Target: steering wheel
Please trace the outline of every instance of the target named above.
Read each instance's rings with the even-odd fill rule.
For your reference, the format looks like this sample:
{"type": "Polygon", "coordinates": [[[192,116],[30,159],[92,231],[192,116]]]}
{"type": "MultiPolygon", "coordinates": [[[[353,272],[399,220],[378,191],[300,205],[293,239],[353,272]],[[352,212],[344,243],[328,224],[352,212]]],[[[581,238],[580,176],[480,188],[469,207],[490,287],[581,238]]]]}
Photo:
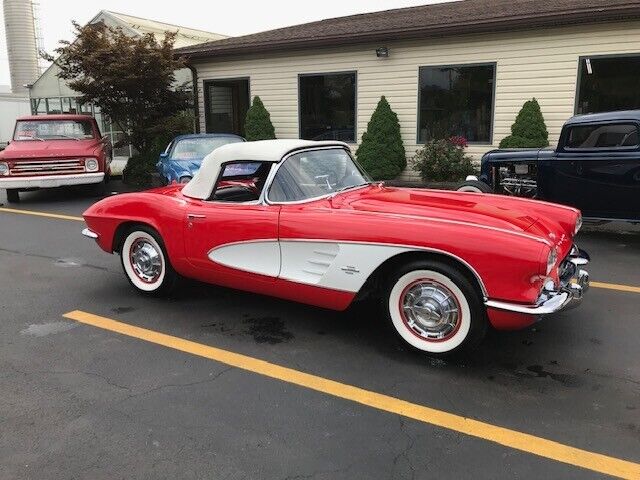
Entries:
{"type": "Polygon", "coordinates": [[[321,175],[317,175],[314,177],[316,181],[318,186],[326,187],[327,190],[334,190],[338,183],[338,178],[336,172],[329,172],[321,175]]]}

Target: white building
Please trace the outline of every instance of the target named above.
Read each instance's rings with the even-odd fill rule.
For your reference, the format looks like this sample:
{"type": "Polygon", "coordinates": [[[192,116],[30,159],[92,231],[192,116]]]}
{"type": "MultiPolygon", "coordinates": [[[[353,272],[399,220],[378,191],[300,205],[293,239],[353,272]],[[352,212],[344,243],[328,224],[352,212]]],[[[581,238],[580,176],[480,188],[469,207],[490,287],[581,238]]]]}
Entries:
{"type": "MultiPolygon", "coordinates": [[[[640,0],[467,0],[384,11],[324,20],[178,49],[197,71],[201,131],[243,133],[237,119],[243,118],[251,96],[259,95],[270,114],[278,138],[334,138],[351,142],[355,150],[381,96],[385,96],[398,116],[408,158],[428,139],[440,135],[462,135],[469,140],[469,152],[476,157],[496,147],[510,132],[510,127],[524,102],[534,97],[539,101],[553,145],[557,140],[563,123],[575,113],[640,108],[640,0]]],[[[408,169],[405,178],[418,176],[408,169]]]]}
{"type": "MultiPolygon", "coordinates": [[[[103,133],[109,135],[113,144],[122,138],[123,132],[116,126],[104,118],[97,106],[90,104],[81,104],[79,93],[72,90],[62,79],[58,78],[59,67],[53,62],[30,88],[31,110],[33,114],[75,113],[85,113],[94,115],[97,119],[103,133]]],[[[151,33],[161,42],[166,32],[177,32],[175,43],[176,48],[185,47],[228,37],[223,35],[164,23],[114,12],[102,10],[88,23],[92,24],[101,22],[110,27],[121,28],[124,32],[133,36],[140,36],[151,33]]],[[[118,174],[132,153],[129,145],[114,149],[114,174],[118,174]]],[[[192,81],[192,72],[188,69],[183,69],[176,72],[176,84],[181,85],[190,85],[192,81]]]]}

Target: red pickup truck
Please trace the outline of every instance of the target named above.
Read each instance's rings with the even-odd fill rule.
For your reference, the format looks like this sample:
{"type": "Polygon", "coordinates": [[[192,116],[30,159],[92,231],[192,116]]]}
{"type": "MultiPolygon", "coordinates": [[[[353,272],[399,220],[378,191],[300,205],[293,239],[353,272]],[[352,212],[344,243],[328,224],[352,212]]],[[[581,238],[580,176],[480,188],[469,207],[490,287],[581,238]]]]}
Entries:
{"type": "Polygon", "coordinates": [[[19,202],[19,191],[73,185],[95,185],[99,189],[109,180],[112,153],[111,146],[107,139],[101,136],[97,123],[93,117],[86,115],[64,114],[21,117],[17,119],[13,137],[7,148],[0,152],[0,188],[6,189],[8,202],[19,202]]]}

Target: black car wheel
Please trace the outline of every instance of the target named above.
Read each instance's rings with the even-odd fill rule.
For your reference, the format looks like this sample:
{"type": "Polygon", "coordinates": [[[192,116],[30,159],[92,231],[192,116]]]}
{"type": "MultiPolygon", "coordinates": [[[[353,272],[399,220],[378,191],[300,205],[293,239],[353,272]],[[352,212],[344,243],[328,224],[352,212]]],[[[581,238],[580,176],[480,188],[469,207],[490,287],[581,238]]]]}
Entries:
{"type": "Polygon", "coordinates": [[[493,189],[489,185],[482,181],[478,180],[467,180],[458,185],[459,186],[455,190],[463,192],[486,193],[493,193],[493,189]]]}
{"type": "Polygon", "coordinates": [[[19,191],[16,189],[7,189],[6,192],[7,199],[9,203],[19,203],[20,200],[19,195],[19,191]]]}

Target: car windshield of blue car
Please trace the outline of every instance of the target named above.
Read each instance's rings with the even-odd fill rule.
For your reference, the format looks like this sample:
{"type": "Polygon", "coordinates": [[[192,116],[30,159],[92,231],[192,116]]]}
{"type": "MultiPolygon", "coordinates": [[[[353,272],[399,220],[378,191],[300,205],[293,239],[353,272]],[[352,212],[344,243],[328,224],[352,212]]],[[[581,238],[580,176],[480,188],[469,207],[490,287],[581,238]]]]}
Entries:
{"type": "Polygon", "coordinates": [[[240,140],[232,137],[223,137],[217,138],[212,137],[208,138],[193,138],[178,140],[171,153],[170,160],[181,161],[200,160],[217,148],[228,143],[235,143],[240,140]]]}

